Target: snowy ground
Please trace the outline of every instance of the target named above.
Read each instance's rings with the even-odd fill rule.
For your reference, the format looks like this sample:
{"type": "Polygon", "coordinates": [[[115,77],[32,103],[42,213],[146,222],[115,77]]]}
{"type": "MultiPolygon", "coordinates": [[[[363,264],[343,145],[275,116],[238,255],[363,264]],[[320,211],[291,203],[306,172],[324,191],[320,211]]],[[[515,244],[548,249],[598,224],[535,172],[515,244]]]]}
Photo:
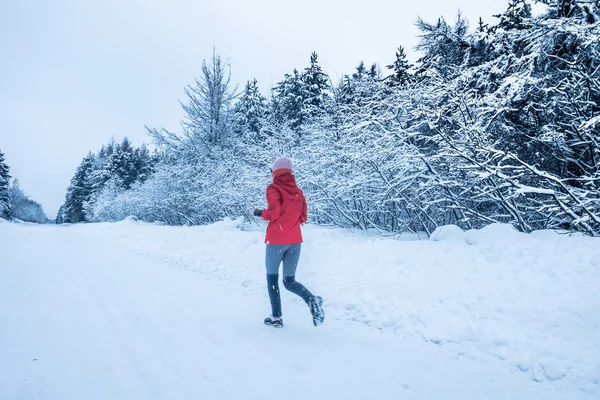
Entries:
{"type": "Polygon", "coordinates": [[[364,236],[334,229],[307,226],[298,279],[325,298],[327,321],[321,328],[312,327],[306,306],[286,292],[282,293],[286,328],[277,330],[261,325],[269,310],[264,280],[262,233],[258,230],[240,231],[232,221],[205,227],[163,227],[126,221],[115,224],[52,226],[0,223],[0,399],[254,399],[261,398],[310,399],[599,399],[600,386],[600,240],[539,232],[527,236],[500,225],[463,233],[446,226],[432,241],[400,241],[364,236]]]}

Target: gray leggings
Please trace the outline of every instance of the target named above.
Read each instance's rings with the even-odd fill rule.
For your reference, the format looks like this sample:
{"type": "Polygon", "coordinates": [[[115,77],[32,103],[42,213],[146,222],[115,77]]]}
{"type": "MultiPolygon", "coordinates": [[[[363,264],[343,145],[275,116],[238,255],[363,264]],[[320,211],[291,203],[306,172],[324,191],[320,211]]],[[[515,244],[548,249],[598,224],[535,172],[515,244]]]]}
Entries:
{"type": "Polygon", "coordinates": [[[267,274],[272,275],[278,274],[280,264],[283,262],[283,276],[295,276],[297,266],[301,252],[301,244],[287,245],[274,245],[266,244],[266,266],[267,274]]]}
{"type": "Polygon", "coordinates": [[[267,244],[266,249],[267,285],[272,311],[272,316],[278,318],[282,316],[281,303],[278,280],[279,265],[283,262],[283,282],[286,289],[302,298],[308,304],[313,294],[301,284],[295,280],[295,274],[301,251],[301,244],[287,245],[271,245],[267,244]]]}

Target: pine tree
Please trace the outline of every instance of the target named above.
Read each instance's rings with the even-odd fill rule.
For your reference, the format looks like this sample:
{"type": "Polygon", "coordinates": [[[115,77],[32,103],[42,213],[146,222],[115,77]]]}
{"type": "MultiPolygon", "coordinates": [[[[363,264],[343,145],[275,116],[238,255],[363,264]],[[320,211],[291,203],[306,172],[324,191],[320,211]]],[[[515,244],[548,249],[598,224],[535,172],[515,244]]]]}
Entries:
{"type": "Polygon", "coordinates": [[[241,135],[249,133],[255,137],[258,136],[265,123],[267,111],[266,100],[259,90],[257,80],[255,79],[252,81],[248,81],[245,86],[244,90],[234,108],[235,120],[235,130],[237,134],[241,135]]]}
{"type": "Polygon", "coordinates": [[[488,31],[489,27],[489,25],[485,23],[484,22],[482,18],[480,17],[478,21],[478,25],[477,30],[478,33],[484,33],[488,31]]]}
{"type": "Polygon", "coordinates": [[[576,0],[542,0],[543,3],[549,5],[549,16],[556,18],[570,18],[576,16],[581,9],[576,0]]]}
{"type": "Polygon", "coordinates": [[[304,84],[298,71],[295,68],[292,74],[286,74],[284,80],[278,83],[273,90],[272,113],[276,121],[287,123],[292,129],[297,130],[305,123],[305,114],[303,113],[304,97],[304,84]]]}
{"type": "Polygon", "coordinates": [[[500,28],[506,31],[511,30],[522,30],[530,28],[531,24],[532,12],[531,6],[528,0],[510,0],[507,9],[504,13],[493,16],[500,19],[499,23],[494,27],[494,31],[500,28]]]}
{"type": "Polygon", "coordinates": [[[130,142],[126,136],[122,141],[123,142],[116,146],[112,154],[108,157],[104,168],[109,178],[114,178],[124,190],[128,190],[137,179],[137,175],[135,165],[134,150],[130,142]]]}
{"type": "Polygon", "coordinates": [[[326,114],[328,109],[331,105],[332,98],[331,95],[332,91],[328,75],[323,72],[318,62],[318,55],[314,51],[311,55],[310,65],[301,73],[295,68],[292,74],[286,74],[284,80],[278,83],[272,91],[271,114],[276,123],[285,123],[296,132],[308,122],[314,122],[313,118],[326,114]]]}
{"type": "Polygon", "coordinates": [[[410,82],[411,78],[410,70],[412,66],[408,61],[407,56],[403,47],[400,45],[396,53],[396,60],[391,64],[386,67],[393,72],[392,74],[386,78],[386,83],[391,86],[405,86],[410,82]]]}
{"type": "Polygon", "coordinates": [[[11,177],[9,173],[10,171],[9,167],[5,162],[5,156],[0,149],[0,218],[11,219],[12,215],[9,193],[9,182],[11,177]]]}
{"type": "Polygon", "coordinates": [[[70,223],[77,223],[87,221],[84,205],[90,198],[92,194],[92,188],[90,180],[94,167],[95,156],[90,152],[82,161],[71,180],[71,184],[67,190],[65,201],[63,207],[62,218],[63,222],[70,223]]]}
{"type": "Polygon", "coordinates": [[[377,81],[381,80],[381,71],[378,64],[377,63],[373,63],[370,68],[368,73],[368,77],[372,80],[377,81]]]}
{"type": "Polygon", "coordinates": [[[356,80],[360,80],[364,78],[368,73],[364,63],[362,60],[356,68],[356,71],[352,74],[352,78],[356,80]]]}
{"type": "Polygon", "coordinates": [[[309,118],[320,115],[326,111],[330,97],[331,90],[329,76],[322,71],[321,67],[318,63],[318,56],[316,52],[312,52],[310,60],[310,65],[303,72],[301,78],[303,85],[303,106],[305,118],[309,118]]]}
{"type": "Polygon", "coordinates": [[[444,77],[449,78],[455,76],[459,71],[459,67],[464,61],[470,47],[467,36],[468,30],[468,23],[459,12],[454,26],[450,26],[443,18],[439,18],[435,25],[431,24],[419,19],[417,25],[421,32],[420,39],[417,49],[422,51],[425,55],[417,62],[420,64],[417,74],[426,76],[432,71],[444,77]]]}
{"type": "Polygon", "coordinates": [[[373,64],[370,69],[366,69],[364,62],[361,61],[354,72],[351,76],[345,75],[338,86],[336,100],[341,104],[353,104],[359,106],[371,100],[379,91],[381,82],[379,70],[377,64],[373,64]]]}
{"type": "Polygon", "coordinates": [[[153,158],[144,143],[140,148],[136,148],[133,153],[133,166],[135,178],[134,182],[138,182],[143,183],[151,176],[154,171],[154,166],[155,162],[153,158]]]}
{"type": "Polygon", "coordinates": [[[600,0],[535,0],[538,2],[548,5],[548,11],[546,16],[553,19],[568,18],[579,18],[585,20],[587,24],[592,24],[600,20],[600,0]]]}
{"type": "Polygon", "coordinates": [[[61,205],[59,208],[55,221],[56,224],[60,224],[64,223],[64,205],[61,205]]]}

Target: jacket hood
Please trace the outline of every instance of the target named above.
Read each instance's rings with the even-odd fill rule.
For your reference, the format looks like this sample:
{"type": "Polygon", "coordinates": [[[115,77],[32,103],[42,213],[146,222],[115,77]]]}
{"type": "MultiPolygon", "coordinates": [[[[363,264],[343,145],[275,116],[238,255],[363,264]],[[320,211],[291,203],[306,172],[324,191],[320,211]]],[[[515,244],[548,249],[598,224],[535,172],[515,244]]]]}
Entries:
{"type": "Polygon", "coordinates": [[[275,184],[285,191],[288,195],[294,196],[302,191],[298,187],[296,183],[294,175],[292,175],[291,171],[279,170],[274,173],[274,177],[273,182],[275,184]],[[278,172],[283,171],[280,173],[278,172]]]}

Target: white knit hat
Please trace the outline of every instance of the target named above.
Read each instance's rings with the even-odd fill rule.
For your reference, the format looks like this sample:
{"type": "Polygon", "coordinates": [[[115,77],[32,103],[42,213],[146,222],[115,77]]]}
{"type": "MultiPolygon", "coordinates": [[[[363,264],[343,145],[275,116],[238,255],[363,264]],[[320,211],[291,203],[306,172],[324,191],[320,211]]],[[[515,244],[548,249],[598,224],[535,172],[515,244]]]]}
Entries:
{"type": "Polygon", "coordinates": [[[291,159],[286,157],[281,157],[277,159],[273,163],[272,167],[272,171],[274,172],[280,169],[287,169],[292,170],[293,166],[293,163],[291,159]]]}

